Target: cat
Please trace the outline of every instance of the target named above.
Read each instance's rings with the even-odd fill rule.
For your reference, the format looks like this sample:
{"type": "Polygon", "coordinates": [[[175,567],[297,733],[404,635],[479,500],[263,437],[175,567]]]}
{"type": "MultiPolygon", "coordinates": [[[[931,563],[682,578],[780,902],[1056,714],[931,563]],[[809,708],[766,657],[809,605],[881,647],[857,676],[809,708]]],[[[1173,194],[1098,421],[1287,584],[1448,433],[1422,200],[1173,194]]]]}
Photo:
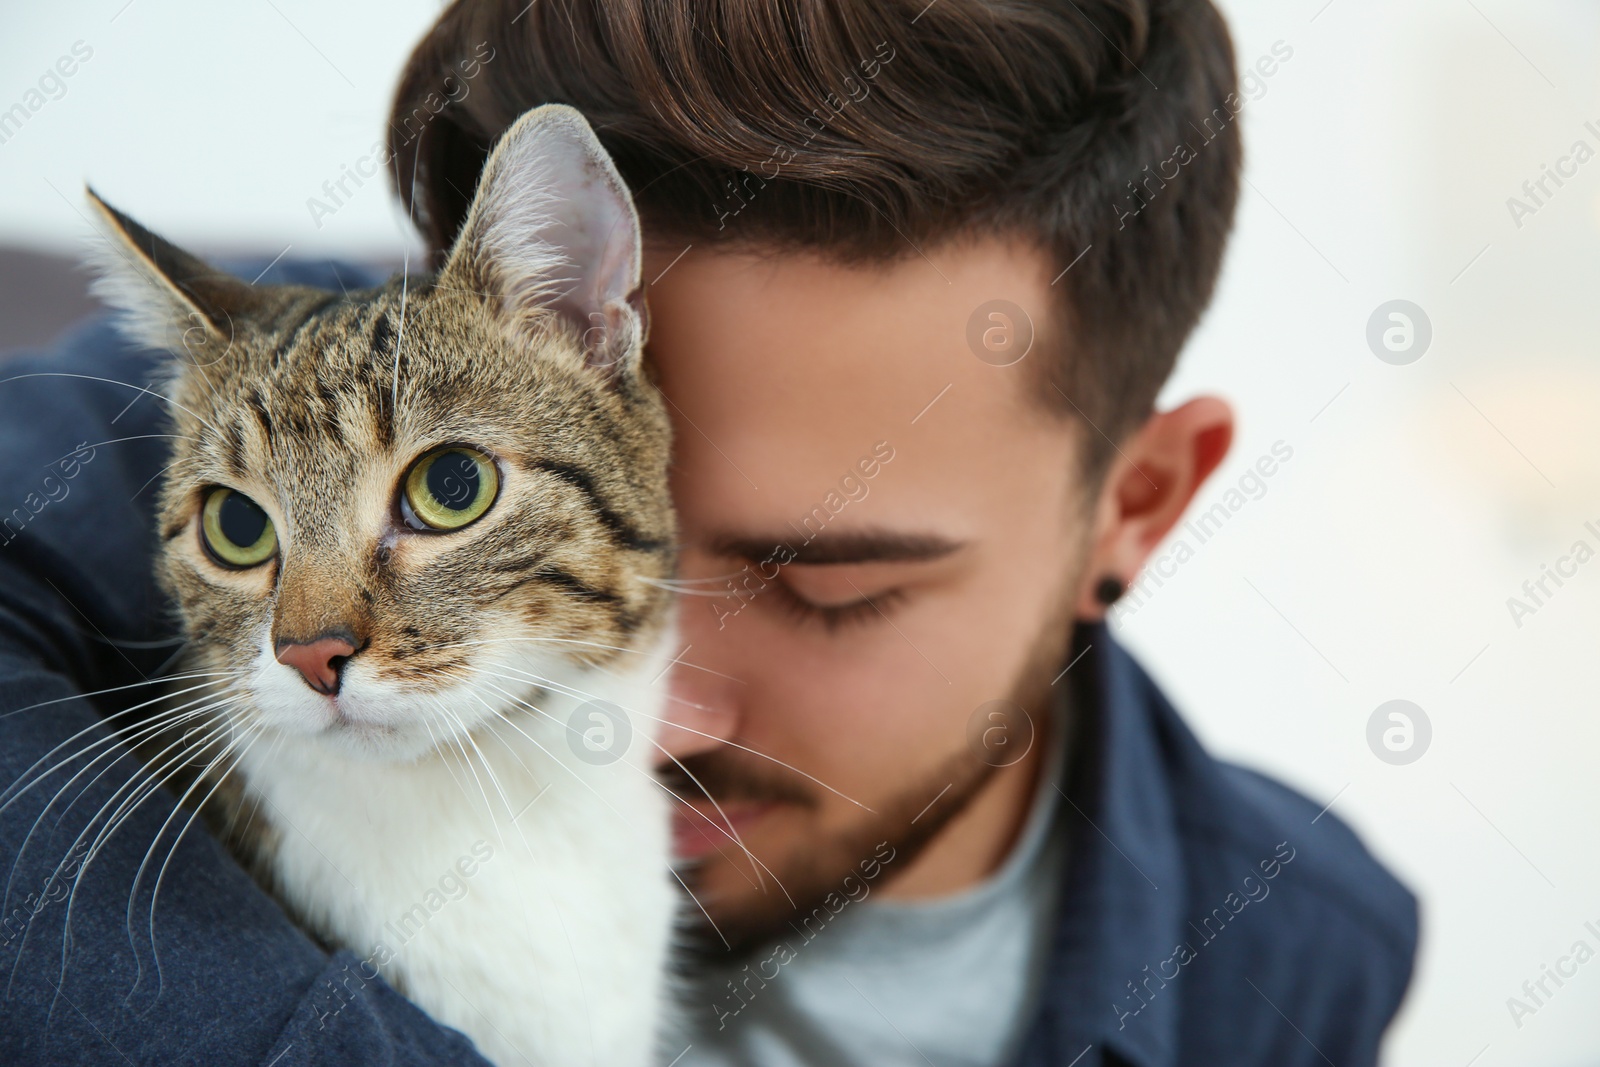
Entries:
{"type": "MultiPolygon", "coordinates": [[[[671,591],[676,531],[667,485],[671,425],[641,355],[646,332],[638,216],[614,164],[579,111],[550,104],[523,114],[490,153],[466,222],[439,272],[350,293],[248,284],[205,265],[89,193],[110,240],[98,285],[135,339],[171,353],[163,386],[176,436],[159,498],[159,579],[175,603],[187,643],[176,704],[143,743],[152,776],[204,764],[184,789],[292,915],[319,939],[362,956],[362,979],[376,972],[499,1064],[630,1067],[652,1061],[670,1013],[666,976],[677,894],[670,882],[666,801],[651,772],[675,637],[671,591]]],[[[349,994],[330,989],[316,1010],[335,1013],[349,994]]]]}

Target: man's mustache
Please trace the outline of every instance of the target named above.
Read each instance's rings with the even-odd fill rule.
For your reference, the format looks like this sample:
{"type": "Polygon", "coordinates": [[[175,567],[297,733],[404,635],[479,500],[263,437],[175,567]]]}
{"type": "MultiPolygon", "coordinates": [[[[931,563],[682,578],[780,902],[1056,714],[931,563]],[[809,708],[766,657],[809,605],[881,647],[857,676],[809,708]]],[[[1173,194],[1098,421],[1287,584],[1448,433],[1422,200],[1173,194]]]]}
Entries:
{"type": "Polygon", "coordinates": [[[717,751],[697,754],[681,758],[657,770],[658,781],[684,801],[713,801],[720,804],[741,803],[791,803],[809,807],[817,806],[817,796],[804,779],[780,766],[732,751],[717,751]]]}

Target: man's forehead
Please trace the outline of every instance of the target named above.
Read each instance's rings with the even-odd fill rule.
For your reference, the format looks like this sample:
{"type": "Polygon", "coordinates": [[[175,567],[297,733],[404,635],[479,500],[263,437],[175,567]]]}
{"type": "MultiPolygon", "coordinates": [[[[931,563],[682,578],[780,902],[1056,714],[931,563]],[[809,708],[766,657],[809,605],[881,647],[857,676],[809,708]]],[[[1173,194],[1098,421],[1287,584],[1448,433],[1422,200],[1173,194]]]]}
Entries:
{"type": "Polygon", "coordinates": [[[1046,258],[1028,249],[996,240],[932,249],[885,264],[843,265],[813,256],[676,249],[651,256],[651,354],[676,427],[673,488],[686,536],[739,541],[733,556],[749,556],[759,541],[808,544],[842,559],[929,553],[915,538],[933,534],[955,543],[972,541],[1024,501],[1052,498],[1072,464],[1077,430],[1036,400],[1042,350],[1009,367],[979,357],[967,340],[974,309],[997,299],[1039,310],[1052,299],[1046,258]],[[880,533],[894,535],[873,546],[860,539],[880,533]]]}
{"type": "MultiPolygon", "coordinates": [[[[657,271],[649,291],[652,311],[651,354],[680,413],[727,423],[730,429],[760,421],[760,436],[818,443],[822,438],[877,428],[877,437],[932,417],[935,406],[948,400],[979,421],[1033,403],[1027,395],[1045,353],[1041,349],[1006,367],[974,349],[971,327],[987,305],[1006,300],[1039,332],[1052,313],[1053,297],[1045,254],[1025,244],[989,239],[942,246],[885,263],[843,264],[805,253],[653,249],[645,266],[657,271]]],[[[847,435],[834,443],[845,454],[861,443],[847,435]]]]}

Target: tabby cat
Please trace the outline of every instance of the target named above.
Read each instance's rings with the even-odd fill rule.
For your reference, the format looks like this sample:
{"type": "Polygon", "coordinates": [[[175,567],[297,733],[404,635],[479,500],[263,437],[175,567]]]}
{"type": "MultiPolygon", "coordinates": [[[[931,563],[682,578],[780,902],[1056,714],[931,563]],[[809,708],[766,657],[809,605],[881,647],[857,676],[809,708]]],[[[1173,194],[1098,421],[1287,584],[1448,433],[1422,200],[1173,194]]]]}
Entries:
{"type": "MultiPolygon", "coordinates": [[[[113,239],[100,284],[138,340],[170,351],[167,397],[176,435],[159,502],[160,579],[177,604],[187,645],[182,702],[167,713],[165,741],[145,746],[152,774],[204,760],[186,803],[202,802],[261,880],[323,942],[348,948],[436,1018],[467,1033],[494,1062],[626,1067],[651,1061],[667,1010],[664,975],[676,895],[669,883],[667,812],[651,760],[675,640],[669,591],[676,531],[667,488],[669,425],[662,400],[640,363],[645,331],[637,213],[612,162],[578,111],[552,104],[524,114],[492,151],[463,229],[439,273],[346,293],[250,285],[209,267],[89,194],[113,239]]],[[[318,1012],[335,1013],[349,994],[329,989],[318,1012]]]]}

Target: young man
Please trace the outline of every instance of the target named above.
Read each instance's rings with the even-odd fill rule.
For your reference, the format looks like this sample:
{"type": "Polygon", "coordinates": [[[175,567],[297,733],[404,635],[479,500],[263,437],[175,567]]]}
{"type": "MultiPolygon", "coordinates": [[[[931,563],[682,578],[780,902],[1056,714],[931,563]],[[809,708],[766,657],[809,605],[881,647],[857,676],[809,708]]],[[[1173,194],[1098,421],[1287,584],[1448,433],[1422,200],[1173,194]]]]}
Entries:
{"type": "MultiPolygon", "coordinates": [[[[635,193],[649,246],[650,358],[676,419],[675,487],[686,595],[664,779],[691,802],[677,824],[682,871],[703,907],[680,1064],[1369,1064],[1408,983],[1417,930],[1414,901],[1332,816],[1284,787],[1209,758],[1100,620],[1228,450],[1232,414],[1214,398],[1155,413],[1154,398],[1211,293],[1235,202],[1240,153],[1231,47],[1220,17],[1206,0],[741,2],[664,6],[629,0],[462,1],[445,12],[404,73],[391,126],[392,172],[433,250],[450,245],[489,146],[522,110],[556,100],[585,112],[635,193]],[[750,853],[716,831],[709,793],[750,853]]],[[[160,962],[127,947],[128,902],[85,890],[75,903],[72,967],[43,967],[25,955],[0,1032],[9,1059],[64,1063],[79,1040],[87,1058],[199,1056],[209,1062],[467,1062],[471,1053],[376,981],[352,981],[293,930],[213,843],[180,847],[160,900],[160,962]],[[351,994],[337,1014],[309,1006],[332,974],[351,994]]],[[[0,552],[0,692],[11,707],[61,699],[60,717],[4,719],[7,782],[94,717],[73,692],[135,682],[163,659],[158,597],[149,585],[149,499],[140,486],[160,468],[158,440],[92,447],[77,485],[0,552]]],[[[159,411],[89,379],[23,379],[0,387],[3,491],[20,500],[41,466],[86,443],[161,433],[159,411]]],[[[81,336],[48,370],[137,381],[145,369],[101,328],[81,336]]],[[[95,862],[132,872],[165,813],[157,797],[95,862]]],[[[7,810],[0,831],[13,854],[41,808],[7,810]]]]}

